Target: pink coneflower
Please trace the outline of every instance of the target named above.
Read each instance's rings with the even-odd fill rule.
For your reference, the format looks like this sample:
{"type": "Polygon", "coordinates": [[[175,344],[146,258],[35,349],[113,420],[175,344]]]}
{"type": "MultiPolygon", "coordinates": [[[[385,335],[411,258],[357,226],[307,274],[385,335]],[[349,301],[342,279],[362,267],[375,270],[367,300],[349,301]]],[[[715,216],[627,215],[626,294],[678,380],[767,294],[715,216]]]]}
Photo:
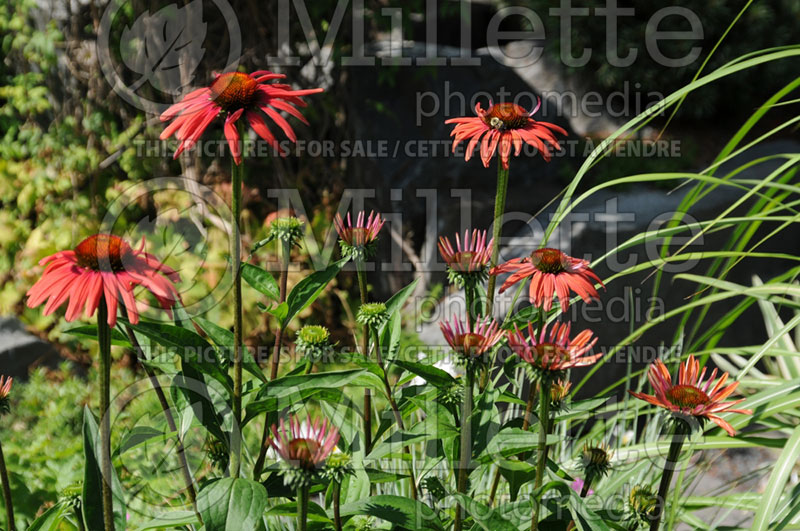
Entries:
{"type": "Polygon", "coordinates": [[[300,97],[321,92],[322,88],[294,90],[288,85],[266,82],[286,77],[263,69],[252,73],[230,72],[217,75],[210,86],[192,91],[179,102],[168,108],[160,117],[161,121],[175,120],[159,135],[162,141],[175,134],[180,144],[174,155],[176,159],[181,152],[194,146],[210,123],[220,116],[225,116],[224,133],[236,164],[242,161],[236,122],[243,115],[253,130],[261,137],[282,152],[275,137],[269,130],[260,110],[279,126],[292,142],[296,142],[297,138],[291,126],[278,111],[284,111],[304,123],[309,124],[296,107],[305,107],[306,103],[300,97]]]}
{"type": "Polygon", "coordinates": [[[357,216],[355,225],[352,222],[350,212],[348,212],[344,221],[338,212],[334,219],[334,225],[341,240],[352,246],[363,246],[372,242],[377,239],[378,234],[385,222],[379,213],[371,211],[368,218],[362,210],[357,216]]]}
{"type": "Polygon", "coordinates": [[[486,242],[487,232],[474,229],[470,237],[469,231],[464,232],[463,240],[456,234],[456,247],[454,248],[447,237],[440,237],[438,247],[440,254],[451,270],[463,273],[470,273],[482,271],[488,264],[492,254],[493,240],[486,242]]]}
{"type": "MultiPolygon", "coordinates": [[[[576,478],[571,484],[571,488],[576,492],[580,494],[584,490],[585,483],[584,479],[580,478],[576,478]]],[[[594,495],[594,490],[590,488],[586,494],[589,495],[594,495]]]]}
{"type": "Polygon", "coordinates": [[[12,387],[13,379],[12,377],[8,377],[0,376],[0,400],[7,398],[10,393],[12,387]]]}
{"type": "Polygon", "coordinates": [[[590,351],[597,341],[590,330],[584,330],[574,338],[570,338],[570,323],[555,323],[548,336],[547,325],[543,327],[537,340],[532,323],[528,323],[527,336],[515,325],[515,330],[508,333],[509,347],[522,359],[538,370],[555,372],[590,365],[596,362],[604,354],[585,355],[590,351]]]}
{"type": "Polygon", "coordinates": [[[280,420],[280,427],[273,425],[271,430],[272,434],[269,443],[285,462],[307,471],[312,471],[324,463],[335,447],[339,439],[339,433],[337,429],[329,424],[326,418],[321,424],[318,419],[312,423],[311,418],[307,417],[306,422],[301,423],[297,416],[292,415],[290,419],[288,429],[283,419],[280,420]]]}
{"type": "Polygon", "coordinates": [[[726,387],[722,387],[730,375],[724,371],[718,381],[714,383],[718,370],[714,369],[708,379],[704,382],[706,367],[699,371],[699,362],[691,354],[684,364],[680,365],[677,383],[673,384],[671,376],[666,366],[661,360],[657,360],[649,367],[648,378],[656,396],[629,391],[635,397],[678,414],[711,420],[721,427],[731,436],[735,436],[735,431],[730,424],[716,414],[723,412],[728,412],[744,414],[753,414],[752,410],[731,408],[745,399],[723,402],[736,388],[739,382],[734,382],[726,387]]]}
{"type": "Polygon", "coordinates": [[[466,149],[465,160],[469,161],[476,146],[481,142],[480,155],[484,166],[488,167],[492,157],[498,149],[498,143],[502,167],[507,170],[509,166],[509,157],[513,146],[517,157],[521,151],[523,142],[536,147],[547,162],[551,158],[549,146],[560,150],[560,146],[552,131],[565,135],[568,133],[564,129],[552,123],[535,121],[531,116],[540,108],[540,101],[533,111],[529,112],[517,104],[511,103],[502,103],[494,104],[490,103],[489,109],[485,112],[479,102],[475,107],[476,117],[461,117],[446,120],[445,124],[456,124],[450,136],[454,136],[453,153],[462,141],[470,139],[466,149]]]}
{"type": "Polygon", "coordinates": [[[482,321],[477,321],[471,326],[468,319],[465,323],[455,318],[452,322],[441,322],[440,327],[445,339],[452,349],[462,356],[469,358],[475,358],[480,356],[496,345],[503,337],[503,332],[495,321],[487,317],[482,321]]]}
{"type": "Polygon", "coordinates": [[[136,286],[141,285],[153,294],[163,308],[169,311],[180,298],[173,284],[179,281],[179,275],[171,268],[161,263],[152,255],[144,251],[144,238],[139,249],[134,249],[119,237],[108,234],[96,234],[85,239],[73,250],[58,252],[41,260],[38,264],[47,266],[39,281],[28,291],[28,307],[33,308],[47,301],[43,315],[49,315],[69,299],[69,303],[65,317],[68,322],[77,318],[83,308],[87,318],[93,315],[99,304],[104,301],[108,309],[108,324],[112,327],[116,324],[118,299],[124,302],[129,322],[138,323],[138,313],[133,290],[136,286]]]}
{"type": "Polygon", "coordinates": [[[574,258],[556,249],[543,248],[535,251],[528,257],[513,259],[492,269],[489,274],[496,275],[503,273],[513,272],[498,291],[502,293],[520,280],[531,277],[531,283],[529,289],[529,299],[532,304],[547,311],[551,310],[554,293],[558,298],[562,312],[566,312],[569,306],[569,290],[575,291],[586,303],[599,295],[592,282],[597,282],[604,287],[603,283],[592,270],[586,260],[574,258]]]}

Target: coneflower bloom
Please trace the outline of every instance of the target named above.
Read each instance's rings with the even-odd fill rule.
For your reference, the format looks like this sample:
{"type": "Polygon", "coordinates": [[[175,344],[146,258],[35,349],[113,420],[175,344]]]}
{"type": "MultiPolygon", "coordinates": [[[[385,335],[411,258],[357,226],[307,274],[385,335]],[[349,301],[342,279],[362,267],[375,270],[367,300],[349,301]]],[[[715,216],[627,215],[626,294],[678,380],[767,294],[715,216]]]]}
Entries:
{"type": "Polygon", "coordinates": [[[495,321],[488,317],[483,320],[477,320],[473,326],[467,319],[465,323],[456,318],[451,322],[442,322],[440,325],[444,338],[452,349],[462,356],[469,359],[479,357],[497,344],[503,337],[504,333],[495,321]]]}
{"type": "Polygon", "coordinates": [[[527,329],[527,338],[521,329],[515,325],[515,329],[508,333],[509,345],[512,351],[538,371],[557,372],[569,369],[591,365],[603,356],[602,352],[595,354],[587,354],[593,347],[598,340],[589,329],[584,330],[575,337],[570,339],[571,323],[556,323],[548,333],[547,326],[543,327],[537,339],[533,324],[529,323],[527,329]]]}
{"type": "Polygon", "coordinates": [[[502,167],[508,169],[511,149],[514,148],[516,157],[520,154],[523,142],[536,147],[546,161],[551,159],[549,148],[561,149],[553,132],[568,134],[564,129],[552,123],[536,121],[531,116],[538,111],[541,102],[530,112],[515,103],[502,103],[494,104],[490,103],[488,110],[484,110],[478,102],[475,107],[476,117],[460,117],[446,120],[445,124],[456,124],[450,136],[454,136],[453,153],[462,141],[469,139],[464,160],[469,160],[480,141],[480,155],[484,167],[488,167],[495,152],[499,150],[502,167]]]}
{"type": "Polygon", "coordinates": [[[13,378],[9,377],[0,376],[0,415],[6,414],[9,410],[9,404],[8,397],[12,388],[13,378]]]}
{"type": "Polygon", "coordinates": [[[144,238],[138,250],[133,248],[119,237],[108,234],[96,234],[85,239],[73,250],[62,251],[42,259],[38,264],[47,266],[41,277],[28,292],[28,307],[33,308],[47,301],[43,315],[49,315],[69,300],[65,317],[68,322],[77,318],[83,309],[85,317],[91,317],[101,302],[105,304],[108,310],[107,322],[112,327],[116,325],[118,301],[123,301],[130,323],[137,324],[139,318],[133,289],[140,285],[152,293],[164,309],[169,311],[179,299],[179,295],[173,284],[180,280],[176,271],[160,262],[152,255],[144,251],[144,238]]]}
{"type": "Polygon", "coordinates": [[[649,367],[648,378],[656,394],[652,395],[630,391],[630,394],[653,405],[661,407],[677,414],[712,420],[731,436],[736,434],[732,426],[717,414],[727,412],[745,414],[753,414],[750,409],[733,409],[734,406],[744,401],[745,399],[723,402],[738,387],[738,382],[734,382],[727,386],[723,387],[729,375],[724,371],[718,381],[714,382],[718,372],[716,367],[705,381],[706,366],[700,372],[699,363],[691,354],[684,364],[680,365],[677,382],[673,384],[672,378],[665,364],[661,360],[657,360],[649,367]]]}
{"type": "Polygon", "coordinates": [[[438,245],[439,252],[450,270],[461,273],[470,273],[481,272],[489,263],[491,256],[493,244],[493,240],[487,241],[487,232],[474,229],[470,235],[469,231],[464,232],[463,241],[457,233],[455,237],[456,243],[455,249],[447,237],[440,237],[438,245]]]}
{"type": "Polygon", "coordinates": [[[599,295],[593,283],[597,282],[604,287],[603,283],[592,270],[586,260],[574,258],[556,249],[550,248],[543,248],[535,251],[527,257],[513,259],[492,269],[490,275],[512,272],[498,292],[502,293],[520,280],[530,277],[529,299],[532,304],[546,311],[551,310],[554,294],[558,297],[562,312],[566,312],[570,303],[569,290],[575,291],[586,303],[599,295]]]}
{"type": "Polygon", "coordinates": [[[379,233],[385,222],[379,213],[371,211],[368,217],[363,211],[357,215],[355,224],[353,223],[349,211],[344,219],[338,212],[334,218],[334,225],[340,239],[340,244],[343,255],[355,258],[372,256],[375,250],[375,243],[379,233]]]}
{"type": "Polygon", "coordinates": [[[289,420],[289,427],[282,418],[279,426],[273,425],[271,429],[272,435],[269,441],[270,445],[284,461],[305,471],[313,471],[322,465],[331,454],[339,440],[339,433],[337,429],[328,423],[327,419],[321,422],[317,419],[312,423],[310,415],[305,422],[301,422],[298,417],[293,415],[289,420]]]}
{"type": "Polygon", "coordinates": [[[257,135],[272,145],[283,154],[274,135],[270,131],[262,114],[266,114],[284,133],[294,143],[297,138],[291,126],[278,111],[284,111],[304,123],[309,124],[297,108],[307,106],[301,97],[321,92],[322,88],[292,90],[289,85],[269,82],[286,76],[264,70],[251,73],[230,72],[217,75],[210,86],[192,91],[179,102],[171,106],[161,114],[161,121],[175,120],[159,135],[162,141],[174,135],[181,142],[173,157],[177,158],[181,152],[194,146],[208,126],[218,117],[224,117],[224,133],[236,164],[240,164],[242,159],[236,122],[243,116],[257,135]]]}

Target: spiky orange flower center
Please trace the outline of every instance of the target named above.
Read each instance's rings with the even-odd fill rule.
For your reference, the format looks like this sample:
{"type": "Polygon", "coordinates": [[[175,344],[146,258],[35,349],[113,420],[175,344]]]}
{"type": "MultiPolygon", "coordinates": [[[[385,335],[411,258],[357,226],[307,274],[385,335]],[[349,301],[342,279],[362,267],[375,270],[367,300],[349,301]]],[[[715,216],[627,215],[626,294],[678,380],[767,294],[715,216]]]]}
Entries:
{"type": "Polygon", "coordinates": [[[543,248],[535,251],[530,255],[531,262],[536,268],[545,273],[552,273],[554,274],[566,271],[566,255],[557,249],[549,248],[543,248]]]}
{"type": "Polygon", "coordinates": [[[682,408],[693,408],[697,406],[707,404],[710,400],[708,395],[696,387],[689,385],[676,385],[669,389],[665,394],[671,403],[682,408]]]}
{"type": "MultiPolygon", "coordinates": [[[[472,261],[475,256],[475,253],[468,251],[461,252],[455,253],[452,257],[450,261],[450,265],[456,269],[460,271],[471,271],[473,268],[472,261]]],[[[476,263],[475,269],[481,267],[476,263]]]]}
{"type": "Polygon", "coordinates": [[[315,467],[313,457],[317,452],[320,446],[316,440],[301,438],[299,439],[293,439],[289,444],[289,453],[292,459],[298,461],[300,466],[307,469],[315,467]]]}
{"type": "Polygon", "coordinates": [[[552,343],[540,343],[534,347],[533,351],[535,354],[535,361],[542,363],[546,359],[548,364],[554,361],[559,362],[569,360],[569,353],[564,348],[552,343]]]}
{"type": "Polygon", "coordinates": [[[124,269],[124,262],[133,256],[133,250],[126,242],[117,236],[106,234],[97,234],[87,238],[80,243],[75,249],[76,256],[78,264],[82,267],[98,271],[120,271],[124,269]]]}
{"type": "Polygon", "coordinates": [[[530,118],[528,112],[520,106],[512,103],[500,103],[492,106],[484,117],[484,121],[492,128],[502,131],[510,129],[518,129],[527,125],[530,118]]]}
{"type": "Polygon", "coordinates": [[[217,77],[210,87],[212,100],[221,107],[226,110],[235,110],[249,106],[252,102],[258,84],[252,77],[247,74],[239,72],[232,72],[223,74],[217,77]]]}
{"type": "Polygon", "coordinates": [[[456,345],[467,355],[477,355],[482,344],[485,338],[481,334],[471,333],[467,333],[456,336],[455,341],[456,345]]]}

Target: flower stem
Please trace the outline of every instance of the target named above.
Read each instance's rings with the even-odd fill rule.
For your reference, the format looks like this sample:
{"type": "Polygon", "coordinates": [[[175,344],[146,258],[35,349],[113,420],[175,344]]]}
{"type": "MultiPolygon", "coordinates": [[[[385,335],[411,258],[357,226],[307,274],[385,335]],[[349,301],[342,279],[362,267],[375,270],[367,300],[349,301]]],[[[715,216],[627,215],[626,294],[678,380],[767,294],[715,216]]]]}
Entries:
{"type": "Polygon", "coordinates": [[[475,303],[475,296],[476,288],[471,280],[464,283],[466,311],[468,320],[470,327],[474,326],[476,320],[475,303]]]}
{"type": "MultiPolygon", "coordinates": [[[[147,375],[156,394],[163,411],[169,429],[176,434],[177,453],[180,463],[186,492],[195,513],[202,526],[202,518],[197,508],[196,501],[196,492],[194,486],[194,480],[191,473],[181,435],[174,420],[169,403],[159,382],[153,370],[147,365],[143,363],[142,365],[147,375]]],[[[142,355],[142,350],[132,329],[128,326],[126,326],[127,335],[137,354],[142,355]]]]}
{"type": "MultiPolygon", "coordinates": [[[[473,393],[475,368],[471,366],[467,366],[466,377],[464,392],[464,398],[462,406],[461,434],[460,441],[460,455],[457,485],[457,491],[462,494],[466,494],[467,488],[469,467],[471,459],[471,448],[472,444],[471,429],[471,421],[473,406],[473,393]]],[[[461,531],[463,527],[463,522],[464,516],[462,507],[457,504],[454,531],[461,531]]]]}
{"type": "Polygon", "coordinates": [[[341,483],[335,481],[333,485],[333,499],[334,521],[336,531],[342,531],[342,524],[340,512],[340,505],[341,483]]]}
{"type": "Polygon", "coordinates": [[[2,483],[3,494],[7,517],[8,531],[16,531],[10,485],[8,475],[1,444],[0,445],[0,480],[2,483]]]}
{"type": "MultiPolygon", "coordinates": [[[[241,211],[242,165],[238,165],[232,158],[231,174],[232,192],[232,209],[230,253],[234,274],[234,334],[233,357],[234,378],[233,401],[233,412],[235,425],[240,427],[242,418],[242,357],[241,348],[243,336],[242,323],[241,253],[241,246],[239,226],[241,211]]],[[[230,470],[233,478],[239,477],[241,465],[241,438],[234,435],[231,440],[230,453],[230,470]]],[[[239,432],[235,428],[232,433],[239,432]]]]}
{"type": "Polygon", "coordinates": [[[100,459],[102,481],[101,492],[101,498],[103,510],[104,524],[106,531],[114,531],[113,501],[111,488],[112,474],[110,443],[110,377],[111,355],[111,330],[108,324],[108,313],[105,298],[101,297],[98,309],[97,334],[100,362],[99,366],[100,386],[100,436],[101,440],[100,459]]]}
{"type": "Polygon", "coordinates": [[[673,435],[673,439],[670,446],[660,482],[654,514],[650,524],[650,531],[658,531],[664,511],[665,502],[681,449],[686,437],[688,425],[682,420],[676,419],[673,435]]]}
{"type": "Polygon", "coordinates": [[[307,527],[309,498],[309,487],[305,485],[298,488],[298,525],[297,527],[298,531],[306,531],[307,527]]]}
{"type": "MultiPolygon", "coordinates": [[[[372,442],[371,401],[371,390],[365,386],[364,393],[363,420],[364,430],[364,441],[365,455],[371,451],[372,442]]],[[[366,276],[365,265],[362,259],[356,259],[356,264],[361,303],[362,305],[368,302],[368,288],[366,276]]],[[[366,359],[368,356],[369,330],[368,325],[364,325],[362,336],[362,346],[361,351],[366,359]]]]}
{"type": "MultiPolygon", "coordinates": [[[[534,491],[540,489],[542,485],[548,450],[547,443],[547,438],[549,426],[550,387],[551,383],[549,378],[543,377],[540,383],[539,408],[539,438],[538,442],[539,450],[534,487],[534,491]]],[[[538,528],[538,521],[541,504],[541,500],[532,499],[534,504],[531,525],[531,531],[536,531],[538,528]]]]}
{"type": "Polygon", "coordinates": [[[592,481],[594,480],[594,475],[592,474],[587,474],[583,486],[581,490],[580,497],[584,498],[588,495],[592,481]]]}
{"type": "MultiPolygon", "coordinates": [[[[490,264],[490,269],[495,267],[498,263],[500,247],[500,240],[502,232],[502,220],[505,208],[509,170],[504,168],[498,159],[497,189],[495,199],[493,230],[493,245],[490,264]]],[[[496,276],[490,275],[488,282],[487,295],[487,316],[493,316],[494,299],[496,280],[496,276]]]]}
{"type": "MultiPolygon", "coordinates": [[[[372,332],[377,363],[380,368],[383,375],[383,383],[386,396],[394,415],[397,426],[400,430],[405,431],[403,418],[398,406],[394,399],[391,387],[388,380],[388,375],[382,359],[381,350],[377,329],[372,328],[372,332]]],[[[411,495],[414,500],[418,499],[415,477],[413,467],[413,458],[409,464],[409,480],[411,495]]],[[[412,457],[409,446],[404,446],[404,452],[412,457]]]]}

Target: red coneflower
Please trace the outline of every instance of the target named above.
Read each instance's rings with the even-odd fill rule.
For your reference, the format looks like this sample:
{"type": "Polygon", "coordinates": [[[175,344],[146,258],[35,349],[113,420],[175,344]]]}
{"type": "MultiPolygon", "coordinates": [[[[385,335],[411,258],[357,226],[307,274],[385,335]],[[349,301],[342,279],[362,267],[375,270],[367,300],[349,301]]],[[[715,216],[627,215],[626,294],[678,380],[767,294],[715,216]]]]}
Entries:
{"type": "Polygon", "coordinates": [[[160,117],[161,121],[175,120],[159,135],[162,141],[173,135],[181,142],[174,155],[176,159],[181,152],[194,146],[210,123],[219,116],[225,116],[224,133],[236,164],[241,164],[240,140],[236,125],[237,120],[244,115],[250,126],[260,137],[279,149],[278,142],[267,126],[260,110],[279,126],[292,142],[296,142],[297,138],[291,126],[278,111],[284,111],[306,124],[309,124],[297,108],[307,106],[300,97],[321,92],[322,88],[294,90],[288,85],[266,82],[286,77],[263,69],[252,73],[230,72],[217,75],[210,86],[192,91],[179,102],[168,108],[160,117]]]}
{"type": "Polygon", "coordinates": [[[483,320],[476,321],[474,325],[470,325],[469,320],[463,322],[455,318],[452,322],[441,322],[440,327],[445,339],[452,349],[459,354],[468,358],[479,357],[497,344],[503,337],[503,332],[495,321],[488,317],[483,320]]]}
{"type": "Polygon", "coordinates": [[[439,237],[438,249],[443,259],[451,270],[462,273],[472,273],[482,271],[488,264],[492,254],[493,240],[486,242],[487,232],[474,229],[470,238],[469,230],[464,232],[463,241],[457,233],[455,249],[447,237],[439,237]]]}
{"type": "Polygon", "coordinates": [[[543,371],[556,372],[578,367],[588,366],[596,362],[603,354],[586,355],[597,342],[597,337],[593,338],[593,332],[587,329],[581,332],[574,338],[570,338],[570,323],[556,323],[547,335],[547,326],[542,327],[538,340],[532,323],[527,326],[528,337],[515,325],[515,330],[508,333],[509,345],[513,352],[536,369],[543,371]]]}
{"type": "Polygon", "coordinates": [[[730,376],[724,371],[718,381],[714,383],[718,370],[714,368],[708,379],[704,381],[706,367],[699,371],[699,362],[691,354],[684,364],[680,365],[677,383],[673,384],[671,376],[666,366],[661,360],[657,360],[649,367],[648,378],[656,396],[630,391],[630,394],[653,405],[664,408],[674,413],[711,420],[721,427],[732,437],[736,434],[732,426],[716,414],[723,412],[746,414],[753,414],[752,410],[731,408],[745,399],[723,402],[737,387],[739,382],[734,382],[726,387],[722,387],[730,376]]]}
{"type": "Polygon", "coordinates": [[[144,251],[144,238],[139,249],[134,249],[119,237],[108,234],[96,234],[85,239],[73,250],[58,252],[41,260],[38,264],[47,266],[42,276],[28,292],[27,306],[32,309],[47,300],[43,315],[49,315],[69,299],[65,318],[68,322],[77,318],[83,308],[87,317],[91,317],[103,299],[108,309],[108,326],[116,326],[118,299],[124,302],[129,322],[138,324],[138,314],[133,289],[140,284],[153,294],[164,309],[169,311],[180,298],[173,284],[180,280],[176,271],[160,262],[152,255],[144,251]]]}
{"type": "Polygon", "coordinates": [[[337,429],[328,423],[326,418],[321,424],[318,418],[312,423],[310,415],[305,422],[301,422],[297,416],[290,416],[288,429],[283,419],[280,420],[280,427],[273,425],[271,430],[272,434],[269,443],[283,460],[306,471],[312,471],[324,463],[335,447],[339,439],[339,433],[337,429]]]}
{"type": "Polygon", "coordinates": [[[592,270],[586,260],[574,258],[556,249],[543,248],[535,251],[528,257],[513,259],[492,269],[489,274],[496,275],[503,273],[513,272],[498,291],[502,293],[520,280],[531,277],[531,283],[529,289],[529,299],[532,304],[547,311],[551,310],[554,293],[558,298],[562,312],[566,312],[569,306],[569,290],[575,291],[586,303],[599,295],[592,281],[598,282],[604,287],[603,283],[592,270]]]}
{"type": "Polygon", "coordinates": [[[540,108],[540,101],[531,113],[515,103],[502,103],[494,104],[490,103],[489,109],[484,111],[479,102],[475,107],[476,117],[461,117],[446,120],[445,124],[456,124],[450,136],[454,136],[453,153],[462,141],[470,139],[466,149],[465,160],[469,161],[476,146],[481,142],[480,153],[484,167],[488,167],[492,157],[498,148],[498,143],[502,167],[507,170],[509,166],[509,157],[513,146],[517,157],[521,151],[523,142],[536,147],[547,162],[551,157],[548,145],[556,149],[561,148],[553,133],[568,134],[564,129],[552,123],[535,121],[531,116],[540,108]]]}
{"type": "Polygon", "coordinates": [[[334,225],[340,239],[340,245],[343,255],[356,259],[371,257],[376,249],[376,241],[379,233],[385,222],[379,213],[371,211],[368,217],[363,211],[357,215],[355,225],[351,219],[349,211],[344,220],[338,212],[334,218],[334,225]]]}

